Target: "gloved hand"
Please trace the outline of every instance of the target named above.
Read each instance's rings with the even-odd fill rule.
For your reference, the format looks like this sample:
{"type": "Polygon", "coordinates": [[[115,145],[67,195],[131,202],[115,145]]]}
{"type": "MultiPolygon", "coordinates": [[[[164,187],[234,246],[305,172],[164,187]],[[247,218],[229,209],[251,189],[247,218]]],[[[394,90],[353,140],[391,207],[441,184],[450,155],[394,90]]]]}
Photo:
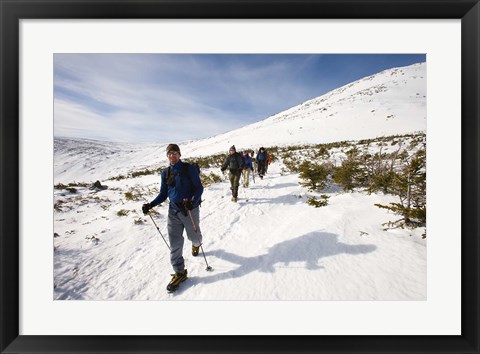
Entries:
{"type": "Polygon", "coordinates": [[[223,172],[227,169],[222,167],[221,170],[223,172]]]}
{"type": "Polygon", "coordinates": [[[142,210],[145,216],[149,211],[151,208],[152,210],[152,205],[151,207],[150,203],[147,203],[142,205],[142,210]]]}
{"type": "Polygon", "coordinates": [[[194,207],[193,202],[190,200],[184,200],[183,203],[186,209],[188,210],[192,210],[194,207]]]}

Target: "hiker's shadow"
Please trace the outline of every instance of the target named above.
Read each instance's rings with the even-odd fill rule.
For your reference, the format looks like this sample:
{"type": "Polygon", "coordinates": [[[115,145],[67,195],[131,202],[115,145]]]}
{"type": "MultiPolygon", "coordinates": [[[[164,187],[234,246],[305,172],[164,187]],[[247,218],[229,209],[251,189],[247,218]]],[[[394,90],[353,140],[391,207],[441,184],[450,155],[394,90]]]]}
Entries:
{"type": "Polygon", "coordinates": [[[342,254],[356,255],[369,253],[376,250],[376,246],[368,244],[352,245],[338,242],[338,237],[332,233],[313,232],[294,239],[282,242],[270,248],[268,253],[252,257],[246,257],[238,255],[222,250],[211,251],[209,254],[239,266],[228,271],[221,273],[199,278],[198,281],[202,283],[210,283],[222,280],[241,277],[255,271],[268,272],[275,273],[275,265],[279,264],[288,267],[292,263],[301,263],[304,268],[312,270],[323,268],[319,264],[319,260],[324,258],[342,254]]]}

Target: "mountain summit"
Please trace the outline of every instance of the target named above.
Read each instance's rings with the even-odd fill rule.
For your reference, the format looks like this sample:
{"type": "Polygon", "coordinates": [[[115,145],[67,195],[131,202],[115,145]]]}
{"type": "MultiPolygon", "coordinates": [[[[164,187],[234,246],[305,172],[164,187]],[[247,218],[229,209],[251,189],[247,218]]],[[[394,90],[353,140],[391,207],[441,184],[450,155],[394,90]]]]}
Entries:
{"type": "Polygon", "coordinates": [[[220,149],[211,153],[224,150],[233,143],[239,146],[265,146],[327,143],[346,140],[358,140],[398,134],[426,131],[426,63],[419,63],[411,66],[389,69],[353,82],[256,123],[219,135],[192,143],[192,147],[199,149],[220,145],[220,149]]]}

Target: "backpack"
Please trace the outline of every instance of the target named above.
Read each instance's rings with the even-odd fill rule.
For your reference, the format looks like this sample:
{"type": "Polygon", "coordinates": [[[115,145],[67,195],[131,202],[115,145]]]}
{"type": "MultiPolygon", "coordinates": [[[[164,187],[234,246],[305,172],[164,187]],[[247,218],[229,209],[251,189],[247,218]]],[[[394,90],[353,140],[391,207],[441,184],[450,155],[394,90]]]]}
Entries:
{"type": "Polygon", "coordinates": [[[229,162],[229,166],[230,170],[239,170],[243,169],[244,161],[243,156],[236,152],[236,153],[228,157],[230,158],[229,162]]]}
{"type": "Polygon", "coordinates": [[[247,169],[248,166],[246,166],[253,163],[253,162],[249,155],[248,154],[244,156],[242,156],[243,162],[243,169],[247,169]]]}
{"type": "MultiPolygon", "coordinates": [[[[200,168],[198,164],[199,163],[193,163],[181,162],[183,163],[182,170],[180,174],[180,177],[185,176],[185,175],[189,177],[190,182],[195,192],[195,187],[193,183],[193,181],[189,172],[189,169],[190,165],[194,165],[197,170],[200,177],[200,168]]],[[[170,186],[169,180],[171,173],[172,168],[170,165],[167,169],[166,173],[165,180],[166,181],[168,186],[170,186]]],[[[197,205],[201,206],[202,200],[201,199],[197,205]]]]}
{"type": "Polygon", "coordinates": [[[263,153],[259,151],[257,155],[257,160],[260,161],[266,161],[267,157],[266,159],[266,154],[265,149],[263,153]]]}

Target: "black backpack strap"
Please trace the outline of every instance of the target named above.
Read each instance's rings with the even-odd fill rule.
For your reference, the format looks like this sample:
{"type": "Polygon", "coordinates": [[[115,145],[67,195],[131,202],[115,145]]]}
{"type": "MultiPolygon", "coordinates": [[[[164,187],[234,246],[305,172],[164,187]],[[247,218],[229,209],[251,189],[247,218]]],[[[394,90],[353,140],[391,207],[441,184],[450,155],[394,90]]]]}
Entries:
{"type": "Polygon", "coordinates": [[[189,170],[191,164],[186,162],[184,162],[183,165],[183,174],[188,176],[189,179],[192,186],[194,187],[193,181],[191,176],[189,170]]]}
{"type": "MultiPolygon", "coordinates": [[[[185,175],[187,175],[189,177],[190,181],[192,181],[191,178],[189,171],[189,168],[190,164],[185,162],[183,164],[182,174],[185,175]]],[[[165,177],[167,181],[169,179],[172,169],[172,168],[170,165],[166,170],[166,175],[165,177]]]]}
{"type": "Polygon", "coordinates": [[[190,164],[186,162],[183,162],[183,174],[187,175],[190,179],[191,182],[191,177],[189,171],[190,164]]]}

